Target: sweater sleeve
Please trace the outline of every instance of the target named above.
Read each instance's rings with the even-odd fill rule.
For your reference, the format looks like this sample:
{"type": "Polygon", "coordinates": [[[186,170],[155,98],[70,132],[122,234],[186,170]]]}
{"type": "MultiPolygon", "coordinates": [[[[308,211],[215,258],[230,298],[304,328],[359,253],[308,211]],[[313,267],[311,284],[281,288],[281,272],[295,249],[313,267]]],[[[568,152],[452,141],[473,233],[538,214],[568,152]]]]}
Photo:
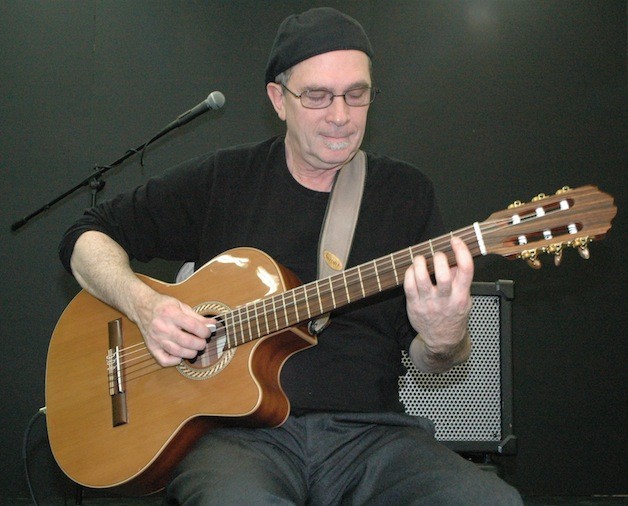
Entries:
{"type": "Polygon", "coordinates": [[[82,217],[65,232],[59,247],[59,256],[66,270],[71,273],[70,261],[76,241],[85,231],[94,230],[104,233],[120,244],[130,257],[144,262],[157,257],[169,260],[188,260],[196,258],[198,251],[198,231],[201,227],[208,200],[207,195],[211,192],[212,180],[213,156],[207,155],[183,163],[157,177],[152,178],[142,185],[85,211],[82,217]]]}

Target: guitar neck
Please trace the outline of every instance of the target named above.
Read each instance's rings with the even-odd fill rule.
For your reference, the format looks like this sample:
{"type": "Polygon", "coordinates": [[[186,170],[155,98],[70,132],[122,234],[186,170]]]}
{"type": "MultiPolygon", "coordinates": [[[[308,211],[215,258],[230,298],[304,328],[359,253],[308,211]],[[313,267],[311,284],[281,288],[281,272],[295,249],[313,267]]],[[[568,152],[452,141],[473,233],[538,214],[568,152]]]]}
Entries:
{"type": "Polygon", "coordinates": [[[596,187],[589,185],[574,189],[564,187],[551,197],[541,193],[529,203],[516,202],[507,209],[492,214],[487,220],[371,261],[271,297],[259,299],[219,316],[223,323],[226,348],[231,348],[318,317],[331,311],[403,284],[404,272],[412,263],[414,257],[421,255],[426,258],[428,270],[433,273],[433,258],[436,252],[444,252],[450,265],[456,265],[450,242],[452,236],[457,236],[465,242],[474,257],[491,253],[511,258],[518,257],[526,259],[536,266],[538,253],[553,253],[559,262],[563,247],[576,247],[583,257],[588,258],[588,245],[592,240],[604,237],[617,211],[612,196],[599,191],[596,187]]]}
{"type": "Polygon", "coordinates": [[[436,252],[443,252],[447,257],[450,265],[455,265],[455,259],[450,242],[453,235],[463,238],[474,257],[481,253],[474,226],[470,226],[348,269],[328,277],[314,281],[271,297],[261,299],[239,307],[228,313],[221,316],[226,334],[226,348],[231,348],[315,318],[334,310],[401,285],[403,281],[405,272],[416,256],[423,255],[426,259],[429,272],[433,273],[433,257],[436,252]]]}

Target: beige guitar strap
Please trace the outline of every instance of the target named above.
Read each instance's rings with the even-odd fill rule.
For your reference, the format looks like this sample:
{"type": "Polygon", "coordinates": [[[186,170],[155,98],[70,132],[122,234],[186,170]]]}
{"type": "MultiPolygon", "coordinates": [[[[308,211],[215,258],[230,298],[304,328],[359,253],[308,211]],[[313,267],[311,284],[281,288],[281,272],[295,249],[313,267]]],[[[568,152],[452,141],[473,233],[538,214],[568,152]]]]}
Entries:
{"type": "MultiPolygon", "coordinates": [[[[328,277],[345,269],[352,243],[360,207],[366,175],[366,154],[360,150],[338,173],[329,200],[319,240],[318,255],[318,279],[328,277]]],[[[311,321],[308,328],[313,335],[319,334],[329,323],[329,312],[316,319],[311,321]]]]}

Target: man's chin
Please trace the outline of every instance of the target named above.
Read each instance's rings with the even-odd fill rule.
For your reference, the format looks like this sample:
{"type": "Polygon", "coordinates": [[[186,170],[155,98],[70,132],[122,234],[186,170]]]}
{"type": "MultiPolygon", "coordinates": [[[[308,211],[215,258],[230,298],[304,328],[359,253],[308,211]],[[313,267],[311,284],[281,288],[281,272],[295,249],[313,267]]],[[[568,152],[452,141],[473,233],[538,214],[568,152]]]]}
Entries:
{"type": "Polygon", "coordinates": [[[325,145],[325,158],[329,164],[341,164],[345,162],[353,156],[357,150],[349,143],[342,143],[342,145],[339,144],[335,145],[325,145]]]}

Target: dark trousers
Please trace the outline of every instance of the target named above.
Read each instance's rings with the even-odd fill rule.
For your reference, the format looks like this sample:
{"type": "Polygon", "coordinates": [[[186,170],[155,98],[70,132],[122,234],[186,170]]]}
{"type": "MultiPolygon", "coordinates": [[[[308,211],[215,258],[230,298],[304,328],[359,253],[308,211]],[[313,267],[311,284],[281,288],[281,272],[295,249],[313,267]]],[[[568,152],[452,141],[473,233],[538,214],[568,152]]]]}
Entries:
{"type": "Polygon", "coordinates": [[[317,413],[298,417],[292,416],[278,429],[219,429],[205,435],[180,465],[167,491],[167,504],[196,505],[256,505],[275,504],[317,505],[357,504],[404,505],[412,504],[441,505],[523,505],[518,492],[492,473],[483,471],[437,442],[433,436],[433,426],[429,420],[397,413],[363,414],[317,413]]]}

